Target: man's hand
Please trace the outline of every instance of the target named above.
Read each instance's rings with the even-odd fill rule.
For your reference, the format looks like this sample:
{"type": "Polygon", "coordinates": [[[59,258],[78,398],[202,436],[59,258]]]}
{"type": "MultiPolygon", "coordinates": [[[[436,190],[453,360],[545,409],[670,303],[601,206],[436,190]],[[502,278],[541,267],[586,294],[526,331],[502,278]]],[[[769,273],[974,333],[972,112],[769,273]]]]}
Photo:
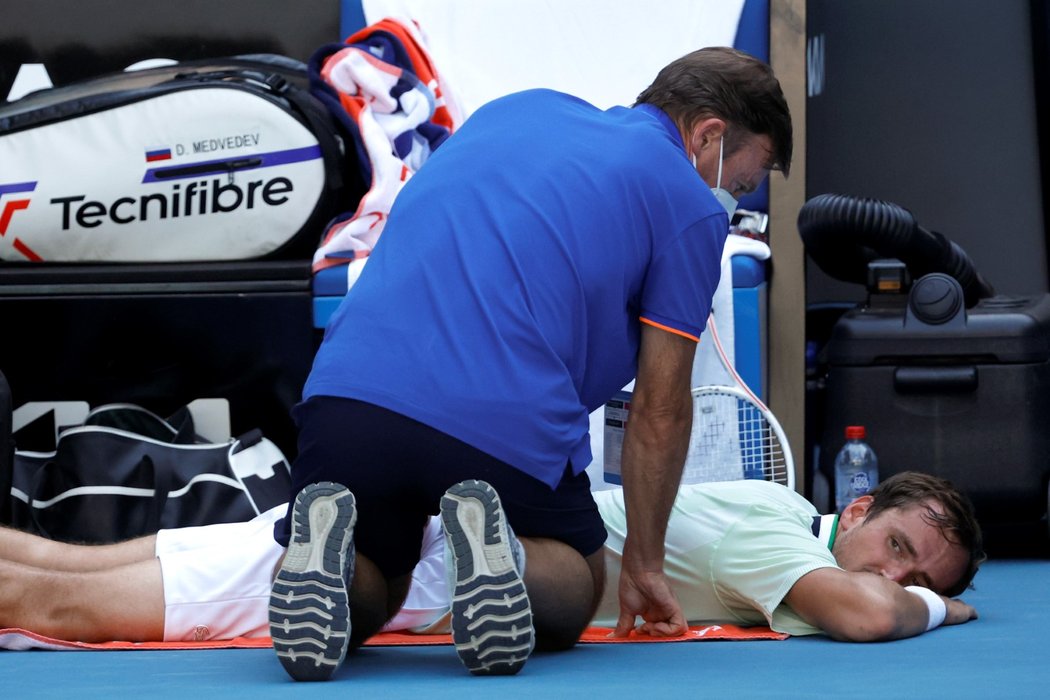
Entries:
{"type": "Polygon", "coordinates": [[[684,634],[687,629],[687,624],[679,603],[664,573],[648,571],[630,572],[625,568],[621,573],[619,584],[620,615],[613,636],[618,637],[626,637],[634,627],[636,616],[640,616],[645,621],[639,628],[643,633],[657,637],[669,637],[684,634]]]}
{"type": "Polygon", "coordinates": [[[951,625],[962,624],[978,618],[978,613],[973,607],[958,599],[952,599],[942,596],[946,603],[947,607],[946,616],[943,625],[951,625]]]}

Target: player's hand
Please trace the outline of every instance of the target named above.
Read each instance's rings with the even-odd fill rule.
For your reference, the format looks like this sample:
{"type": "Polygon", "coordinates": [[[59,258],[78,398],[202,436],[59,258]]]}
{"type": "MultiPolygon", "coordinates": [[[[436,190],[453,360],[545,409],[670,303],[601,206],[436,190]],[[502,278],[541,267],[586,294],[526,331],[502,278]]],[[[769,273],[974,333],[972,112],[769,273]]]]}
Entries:
{"type": "Polygon", "coordinates": [[[946,603],[947,607],[944,625],[951,625],[962,624],[978,618],[978,612],[971,606],[958,599],[950,599],[942,596],[946,603]]]}
{"type": "Polygon", "coordinates": [[[626,637],[635,626],[636,617],[640,616],[644,622],[638,629],[643,633],[658,637],[677,636],[686,633],[687,625],[683,612],[663,571],[648,571],[632,572],[625,568],[621,573],[619,584],[620,613],[613,637],[626,637]]]}

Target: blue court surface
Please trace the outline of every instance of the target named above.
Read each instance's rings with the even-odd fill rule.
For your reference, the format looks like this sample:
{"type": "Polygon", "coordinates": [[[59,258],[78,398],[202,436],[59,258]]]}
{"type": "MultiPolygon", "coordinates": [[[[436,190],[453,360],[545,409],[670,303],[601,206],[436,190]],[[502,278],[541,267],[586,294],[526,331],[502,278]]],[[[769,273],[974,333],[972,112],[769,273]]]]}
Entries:
{"type": "Polygon", "coordinates": [[[658,644],[586,644],[564,653],[534,655],[520,674],[512,677],[472,677],[464,671],[450,646],[369,648],[352,656],[331,682],[314,684],[291,682],[270,649],[179,651],[0,651],[0,698],[190,698],[412,698],[416,700],[484,698],[628,698],[667,697],[714,698],[1050,698],[1050,654],[1044,638],[1050,625],[1050,560],[996,560],[986,563],[964,598],[977,608],[982,618],[966,625],[942,628],[910,640],[873,644],[838,643],[822,637],[792,638],[783,641],[693,642],[658,644]]]}

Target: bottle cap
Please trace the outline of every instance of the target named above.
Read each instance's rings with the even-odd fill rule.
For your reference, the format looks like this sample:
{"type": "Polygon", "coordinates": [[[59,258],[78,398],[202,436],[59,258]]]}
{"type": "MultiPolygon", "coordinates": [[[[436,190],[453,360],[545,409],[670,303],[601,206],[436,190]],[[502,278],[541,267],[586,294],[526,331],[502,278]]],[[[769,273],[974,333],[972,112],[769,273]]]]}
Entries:
{"type": "Polygon", "coordinates": [[[845,435],[847,439],[864,439],[866,436],[866,431],[864,426],[859,426],[854,425],[845,427],[845,435]]]}

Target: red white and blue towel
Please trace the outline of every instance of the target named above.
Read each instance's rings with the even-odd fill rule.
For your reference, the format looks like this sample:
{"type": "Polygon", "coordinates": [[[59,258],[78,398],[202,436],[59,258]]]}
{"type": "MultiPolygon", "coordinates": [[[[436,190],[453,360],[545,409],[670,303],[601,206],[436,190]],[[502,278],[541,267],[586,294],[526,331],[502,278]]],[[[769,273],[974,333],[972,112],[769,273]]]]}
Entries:
{"type": "Polygon", "coordinates": [[[324,47],[315,53],[310,65],[315,95],[327,103],[351,139],[368,189],[355,210],[349,211],[330,224],[313,259],[313,271],[348,263],[348,286],[352,284],[382,232],[395,197],[407,181],[461,122],[459,111],[424,46],[422,35],[415,25],[386,18],[351,35],[343,44],[324,47]]]}

